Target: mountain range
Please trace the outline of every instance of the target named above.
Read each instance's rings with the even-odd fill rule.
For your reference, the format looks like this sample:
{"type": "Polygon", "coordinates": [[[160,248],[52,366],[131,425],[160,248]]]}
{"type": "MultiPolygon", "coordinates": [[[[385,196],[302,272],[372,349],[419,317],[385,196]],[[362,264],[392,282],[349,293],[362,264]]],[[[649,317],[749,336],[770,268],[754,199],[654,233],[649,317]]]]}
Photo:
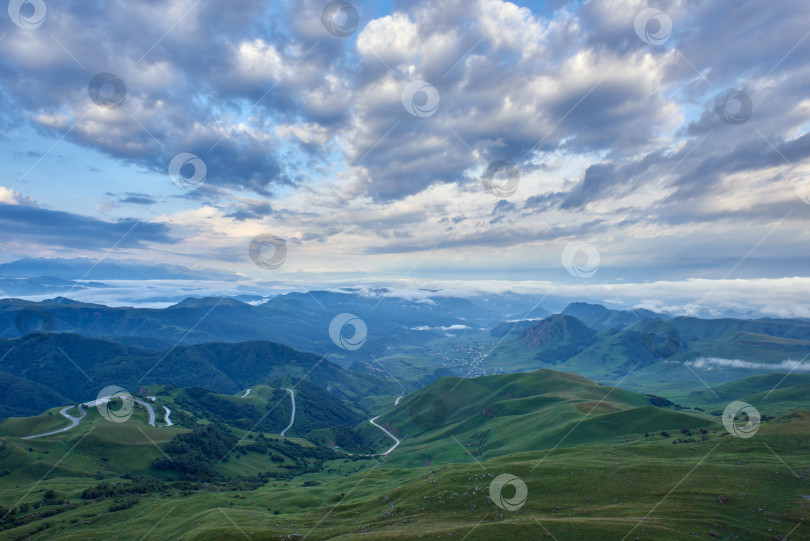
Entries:
{"type": "Polygon", "coordinates": [[[189,298],[163,309],[103,306],[59,297],[40,302],[6,298],[0,302],[0,382],[6,391],[0,396],[0,533],[21,539],[51,534],[70,539],[114,538],[123,520],[131,537],[229,538],[241,529],[254,538],[418,538],[425,535],[476,538],[537,538],[536,521],[562,539],[622,538],[655,505],[668,515],[667,521],[646,521],[642,535],[673,540],[672,527],[748,539],[750,532],[789,531],[773,517],[798,518],[802,505],[806,429],[810,426],[810,376],[801,361],[810,353],[810,321],[799,319],[699,319],[638,310],[618,310],[579,301],[553,313],[506,295],[496,299],[448,297],[427,290],[418,299],[348,290],[284,294],[259,303],[226,298],[189,298]],[[731,437],[721,418],[730,401],[756,404],[767,440],[731,437]],[[509,514],[491,498],[490,485],[501,474],[518,476],[530,494],[524,508],[509,514]],[[117,385],[134,396],[134,408],[122,422],[110,422],[106,407],[117,409],[120,398],[97,402],[100,391],[117,385]],[[358,341],[357,328],[329,328],[359,318],[368,333],[358,341]]]}

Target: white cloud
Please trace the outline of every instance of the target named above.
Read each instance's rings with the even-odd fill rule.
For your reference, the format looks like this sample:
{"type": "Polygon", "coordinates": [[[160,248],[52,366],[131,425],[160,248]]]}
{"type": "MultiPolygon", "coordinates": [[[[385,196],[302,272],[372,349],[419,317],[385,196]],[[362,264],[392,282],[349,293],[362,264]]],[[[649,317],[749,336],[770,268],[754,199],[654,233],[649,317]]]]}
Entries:
{"type": "Polygon", "coordinates": [[[18,191],[0,186],[0,203],[15,205],[21,205],[36,206],[36,202],[32,197],[24,196],[18,191]]]}
{"type": "Polygon", "coordinates": [[[805,362],[789,359],[773,363],[763,363],[721,358],[706,358],[702,357],[692,361],[686,361],[685,364],[691,367],[708,371],[717,368],[733,368],[749,370],[765,370],[772,371],[803,372],[810,371],[810,362],[805,362]]]}
{"type": "Polygon", "coordinates": [[[439,330],[446,331],[450,331],[470,329],[468,325],[455,324],[448,326],[419,326],[411,328],[410,330],[421,331],[439,330]]]}

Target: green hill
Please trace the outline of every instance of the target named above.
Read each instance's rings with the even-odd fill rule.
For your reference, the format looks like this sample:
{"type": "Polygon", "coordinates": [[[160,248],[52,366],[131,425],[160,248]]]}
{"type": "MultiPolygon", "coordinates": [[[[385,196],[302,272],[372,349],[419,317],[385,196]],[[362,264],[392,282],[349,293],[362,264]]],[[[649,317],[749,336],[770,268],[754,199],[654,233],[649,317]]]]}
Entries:
{"type": "MultiPolygon", "coordinates": [[[[731,438],[712,416],[697,416],[654,406],[649,396],[603,386],[576,375],[549,370],[468,379],[443,378],[406,397],[377,420],[402,438],[402,443],[387,457],[350,456],[304,439],[239,428],[255,412],[275,418],[285,401],[277,387],[259,385],[228,395],[169,386],[149,387],[155,406],[168,405],[183,427],[148,427],[145,409],[138,407],[129,422],[106,422],[93,407],[74,430],[35,440],[18,439],[29,428],[53,429],[61,423],[52,409],[35,418],[9,419],[0,424],[0,537],[11,539],[46,538],[74,540],[137,539],[349,539],[565,539],[635,539],[677,540],[686,538],[803,539],[810,533],[800,520],[806,513],[810,412],[798,411],[774,418],[766,417],[756,438],[731,438]],[[501,510],[489,497],[490,482],[503,472],[516,476],[528,486],[525,504],[516,511],[501,510]]],[[[358,427],[353,437],[333,428],[312,430],[306,435],[316,441],[364,441],[358,427]]],[[[805,382],[772,392],[780,400],[801,398],[805,382]]],[[[328,410],[328,405],[310,404],[304,390],[298,408],[328,410]]],[[[390,446],[387,436],[364,420],[360,425],[377,431],[382,449],[390,446]]],[[[738,382],[737,389],[757,389],[770,382],[738,382]]]]}
{"type": "Polygon", "coordinates": [[[561,444],[572,445],[592,444],[614,440],[619,441],[651,431],[693,429],[716,424],[712,419],[654,407],[649,396],[599,385],[577,375],[543,369],[534,372],[481,377],[472,379],[443,378],[402,400],[397,407],[380,417],[379,422],[403,441],[393,460],[397,464],[421,464],[427,461],[463,461],[539,449],[549,449],[561,444]],[[576,427],[574,436],[566,435],[576,427]]]}
{"type": "Polygon", "coordinates": [[[810,384],[810,374],[771,373],[771,374],[753,376],[727,383],[713,386],[711,390],[694,391],[687,397],[682,398],[685,402],[698,405],[724,403],[735,400],[740,400],[753,395],[784,391],[788,388],[810,384]]]}

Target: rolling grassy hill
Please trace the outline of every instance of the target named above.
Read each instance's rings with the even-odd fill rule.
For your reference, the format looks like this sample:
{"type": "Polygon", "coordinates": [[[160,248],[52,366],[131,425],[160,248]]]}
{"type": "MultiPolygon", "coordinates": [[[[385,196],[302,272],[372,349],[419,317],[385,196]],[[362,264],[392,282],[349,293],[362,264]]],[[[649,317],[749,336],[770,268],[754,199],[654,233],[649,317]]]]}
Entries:
{"type": "MultiPolygon", "coordinates": [[[[748,440],[734,438],[721,431],[709,430],[705,440],[651,437],[516,453],[464,463],[436,463],[418,467],[397,467],[396,458],[364,460],[337,458],[323,461],[321,471],[259,483],[174,484],[166,471],[149,478],[115,478],[111,465],[130,463],[130,472],[145,471],[171,434],[185,429],[134,430],[130,421],[75,441],[81,433],[31,444],[32,452],[6,437],[0,438],[2,463],[13,464],[14,472],[0,478],[0,504],[6,509],[29,504],[1,526],[4,539],[51,538],[82,540],[159,538],[208,539],[413,539],[435,538],[464,540],[556,538],[571,540],[616,539],[747,539],[806,538],[810,532],[800,519],[807,514],[808,439],[810,412],[798,412],[764,423],[756,437],[748,440]],[[515,512],[498,508],[489,497],[490,481],[505,472],[525,481],[528,493],[524,506],[515,512]]],[[[578,395],[576,378],[548,374],[546,391],[571,396],[578,395]]],[[[256,471],[254,452],[227,461],[220,469],[235,473],[256,471]]],[[[642,405],[643,399],[632,393],[619,393],[619,403],[642,405]]],[[[528,380],[509,381],[512,391],[525,391],[528,380]]],[[[460,422],[463,416],[453,411],[447,417],[460,422]]],[[[283,465],[296,463],[287,456],[283,465]]]]}
{"type": "Polygon", "coordinates": [[[552,448],[558,445],[588,445],[635,438],[647,432],[670,430],[692,430],[715,425],[716,421],[704,415],[692,415],[653,406],[650,397],[628,391],[601,386],[577,375],[544,369],[532,372],[464,379],[450,377],[441,379],[402,400],[397,407],[380,417],[379,422],[403,441],[393,460],[393,464],[412,465],[428,462],[469,461],[518,452],[552,448]]]}

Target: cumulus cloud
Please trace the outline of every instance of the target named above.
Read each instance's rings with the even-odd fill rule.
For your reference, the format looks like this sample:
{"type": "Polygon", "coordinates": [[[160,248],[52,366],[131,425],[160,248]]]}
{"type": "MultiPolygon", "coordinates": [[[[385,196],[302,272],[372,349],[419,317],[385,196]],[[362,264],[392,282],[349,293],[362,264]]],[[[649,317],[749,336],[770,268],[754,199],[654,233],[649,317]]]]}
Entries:
{"type": "Polygon", "coordinates": [[[19,205],[36,206],[36,201],[32,198],[27,196],[23,196],[20,192],[0,186],[0,203],[8,205],[19,205]]]}
{"type": "MultiPolygon", "coordinates": [[[[698,302],[705,291],[687,279],[775,278],[805,274],[809,260],[799,248],[810,239],[804,225],[810,194],[795,186],[808,175],[810,104],[804,97],[810,40],[804,40],[810,4],[796,0],[768,10],[755,0],[657,4],[673,19],[673,35],[661,46],[651,46],[634,35],[633,20],[650,2],[639,0],[552,2],[532,8],[501,0],[398,1],[386,11],[357,3],[361,23],[355,35],[341,39],[326,32],[319,16],[324,2],[237,0],[228,6],[184,0],[116,3],[104,8],[76,0],[65,0],[36,32],[12,28],[0,43],[0,122],[7,137],[30,131],[50,144],[61,141],[109,158],[124,171],[145,173],[172,190],[166,174],[169,160],[179,152],[194,152],[205,161],[209,176],[197,192],[175,192],[159,223],[140,224],[129,237],[130,247],[173,244],[162,256],[234,261],[251,237],[269,229],[289,240],[289,266],[319,272],[402,274],[415,265],[438,278],[458,275],[461,268],[469,279],[533,280],[603,292],[598,285],[573,283],[560,264],[560,253],[570,240],[584,240],[597,247],[603,260],[596,279],[642,290],[646,280],[660,288],[662,302],[678,313],[706,309],[698,302]],[[725,124],[715,111],[715,97],[730,87],[742,90],[753,100],[753,114],[741,125],[725,124]],[[116,108],[99,107],[89,95],[88,82],[99,72],[114,73],[126,83],[126,99],[116,108]],[[521,180],[509,197],[488,192],[479,178],[493,159],[515,164],[521,180]],[[403,99],[403,90],[421,80],[439,97],[435,112],[421,118],[405,109],[424,105],[425,90],[403,99]],[[680,296],[669,283],[688,284],[697,297],[680,296]]],[[[30,209],[5,220],[6,231],[20,238],[65,239],[64,247],[99,248],[130,221],[77,215],[67,206],[34,218],[30,209]],[[61,232],[47,224],[75,225],[75,233],[61,232]]],[[[101,213],[123,205],[148,205],[164,196],[133,185],[102,190],[101,213]]],[[[0,203],[34,208],[34,200],[2,187],[0,203]]],[[[773,281],[773,312],[791,301],[773,281]]],[[[657,302],[655,290],[635,297],[657,302]]]]}

